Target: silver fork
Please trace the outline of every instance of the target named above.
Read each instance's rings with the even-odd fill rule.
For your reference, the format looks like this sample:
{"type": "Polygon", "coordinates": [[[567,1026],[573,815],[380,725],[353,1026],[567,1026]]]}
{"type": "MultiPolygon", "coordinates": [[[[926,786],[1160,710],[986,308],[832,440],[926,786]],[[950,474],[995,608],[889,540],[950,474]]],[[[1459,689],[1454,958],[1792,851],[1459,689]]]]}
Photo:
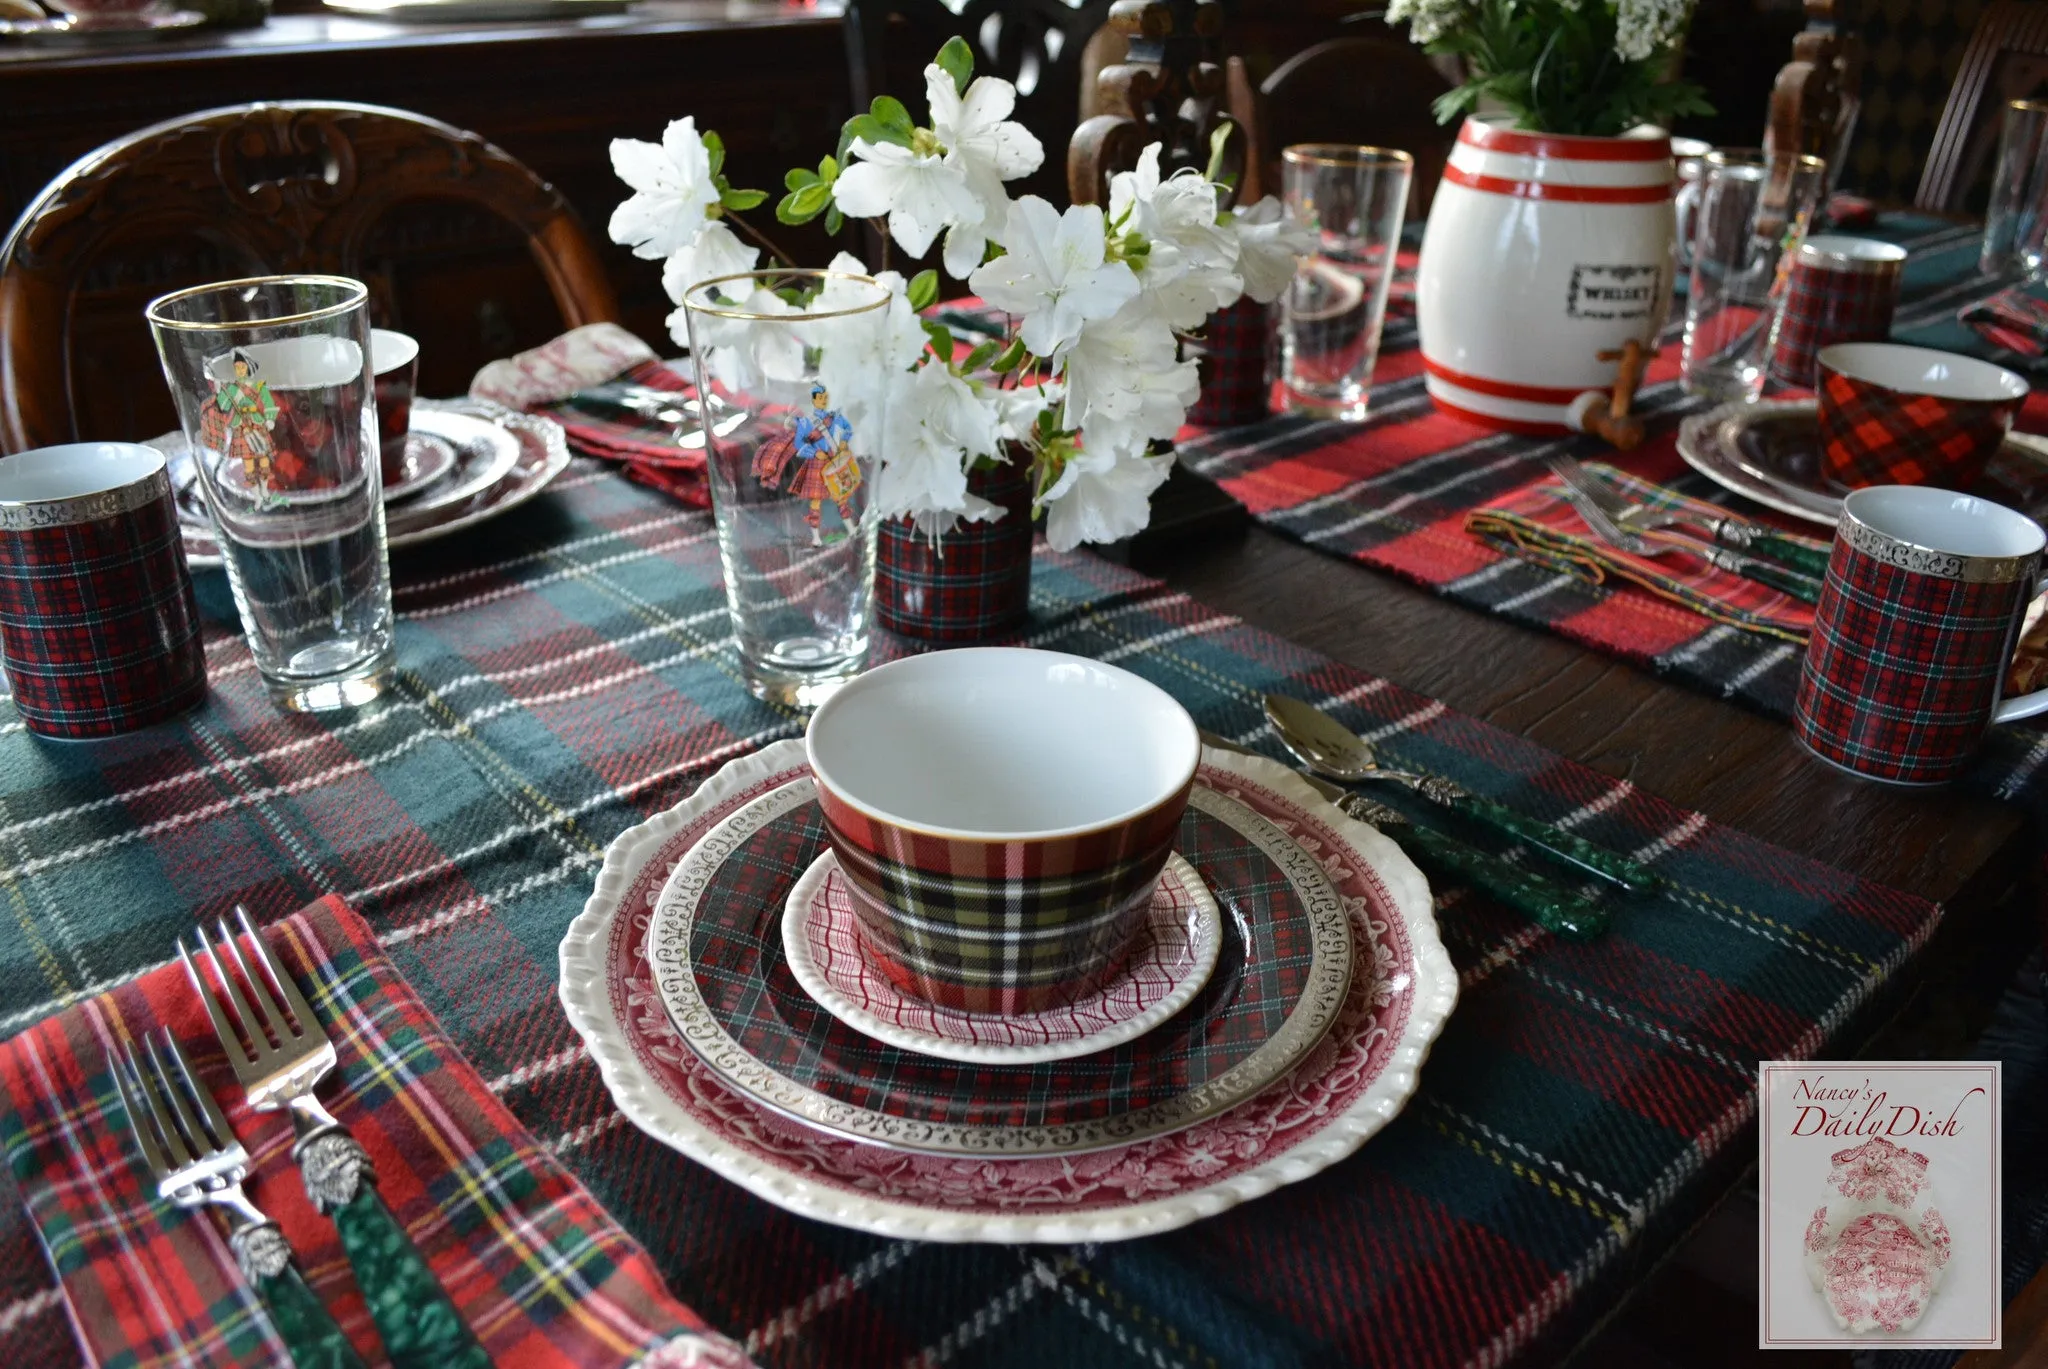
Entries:
{"type": "Polygon", "coordinates": [[[256,1291],[298,1369],[363,1369],[363,1363],[344,1334],[293,1266],[290,1247],[278,1226],[255,1206],[241,1187],[251,1163],[208,1088],[197,1078],[181,1046],[166,1030],[143,1038],[140,1064],[134,1046],[126,1040],[106,1060],[136,1145],[156,1182],[158,1196],[188,1210],[214,1205],[229,1214],[230,1246],[243,1276],[256,1291]]]}
{"type": "Polygon", "coordinates": [[[254,1111],[289,1110],[295,1138],[292,1150],[307,1193],[319,1210],[332,1217],[391,1361],[399,1369],[490,1369],[490,1361],[406,1232],[382,1201],[368,1154],[316,1098],[315,1087],[337,1065],[337,1052],[292,976],[281,967],[241,906],[236,907],[236,928],[217,920],[213,940],[199,927],[197,957],[179,938],[179,954],[254,1111]],[[199,970],[199,959],[209,965],[218,993],[199,970]]]}
{"type": "Polygon", "coordinates": [[[1557,452],[1545,458],[1548,466],[1564,483],[1564,494],[1597,538],[1630,554],[1652,558],[1679,551],[1704,560],[1717,567],[1767,585],[1803,602],[1817,604],[1822,582],[1771,561],[1747,555],[1705,539],[1666,529],[1638,530],[1622,526],[1590,487],[1598,486],[1609,497],[1621,499],[1570,457],[1557,452]]]}
{"type": "Polygon", "coordinates": [[[1693,536],[1704,536],[1715,544],[1737,553],[1754,553],[1816,580],[1824,576],[1830,553],[1781,535],[1766,526],[1743,521],[1731,515],[1703,517],[1629,499],[1567,453],[1553,453],[1549,460],[1550,468],[1571,486],[1599,505],[1619,528],[1632,532],[1645,533],[1678,528],[1693,536]]]}

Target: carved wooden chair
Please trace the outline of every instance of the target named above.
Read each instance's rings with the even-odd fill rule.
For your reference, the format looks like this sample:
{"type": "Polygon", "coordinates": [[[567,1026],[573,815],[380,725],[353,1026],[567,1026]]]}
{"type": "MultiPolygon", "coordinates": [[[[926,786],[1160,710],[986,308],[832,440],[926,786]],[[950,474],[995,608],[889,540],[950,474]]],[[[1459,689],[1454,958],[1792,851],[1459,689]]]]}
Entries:
{"type": "Polygon", "coordinates": [[[1995,157],[2005,102],[2037,95],[2048,87],[2048,6],[2029,0],[1994,0],[1984,10],[1969,41],[1934,136],[1914,201],[1916,207],[1949,213],[1962,212],[1973,199],[1981,206],[1980,191],[1995,157]]]}
{"type": "Polygon", "coordinates": [[[157,294],[204,281],[294,271],[340,272],[369,282],[378,320],[422,337],[423,391],[460,391],[477,365],[581,324],[615,318],[616,304],[598,256],[571,206],[531,170],[477,135],[401,110],[345,103],[287,102],[212,110],[146,128],[82,158],[31,201],[0,247],[0,453],[80,438],[139,438],[177,425],[142,309],[157,294]]]}
{"type": "Polygon", "coordinates": [[[1084,50],[1111,10],[1110,0],[964,0],[957,12],[943,0],[848,0],[843,17],[854,109],[865,111],[874,95],[898,95],[922,122],[922,69],[949,38],[959,35],[975,48],[976,73],[1001,75],[1019,88],[1015,117],[1036,135],[1048,152],[1040,172],[1009,187],[1013,196],[1031,192],[1058,202],[1063,180],[1058,154],[1074,130],[1080,98],[1084,50]]]}
{"type": "Polygon", "coordinates": [[[1459,123],[1440,124],[1431,110],[1434,100],[1453,87],[1439,66],[1405,38],[1390,35],[1345,37],[1322,42],[1295,55],[1273,71],[1260,86],[1261,154],[1266,162],[1269,189],[1278,190],[1279,153],[1288,145],[1310,142],[1343,142],[1387,147],[1409,152],[1415,158],[1408,218],[1415,223],[1424,218],[1457,136],[1459,123]]]}

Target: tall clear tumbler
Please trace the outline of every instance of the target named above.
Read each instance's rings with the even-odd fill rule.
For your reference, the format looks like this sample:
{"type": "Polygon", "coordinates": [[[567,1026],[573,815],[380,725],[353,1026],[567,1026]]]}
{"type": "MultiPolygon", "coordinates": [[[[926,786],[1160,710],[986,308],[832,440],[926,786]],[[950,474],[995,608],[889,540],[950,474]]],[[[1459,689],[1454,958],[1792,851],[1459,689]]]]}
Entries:
{"type": "Polygon", "coordinates": [[[171,293],[145,309],[223,554],[228,578],[256,665],[275,702],[292,711],[316,711],[360,705],[378,697],[388,682],[395,658],[365,285],[345,277],[279,276],[225,282],[171,293]]]}
{"type": "Polygon", "coordinates": [[[1989,198],[1979,268],[1983,274],[2002,274],[2020,267],[2032,276],[2042,269],[2044,236],[2048,234],[2048,167],[2048,102],[2022,99],[2007,102],[2003,111],[1998,154],[1989,198]]]}
{"type": "Polygon", "coordinates": [[[1304,259],[1277,312],[1276,340],[1282,409],[1323,417],[1353,420],[1364,419],[1398,252],[1413,170],[1413,157],[1398,150],[1337,144],[1300,144],[1282,151],[1283,193],[1289,215],[1316,233],[1316,251],[1304,259]]]}
{"type": "Polygon", "coordinates": [[[1761,394],[1764,385],[1774,318],[1783,301],[1790,265],[1821,200],[1827,175],[1824,160],[1807,155],[1770,156],[1751,150],[1710,152],[1703,160],[1681,362],[1681,381],[1686,392],[1719,400],[1753,400],[1761,394]]]}
{"type": "Polygon", "coordinates": [[[697,283],[682,297],[701,401],[697,404],[730,615],[745,683],[755,697],[796,707],[812,708],[863,668],[868,648],[878,519],[867,515],[882,450],[889,382],[879,363],[890,292],[870,278],[841,272],[790,269],[749,272],[697,283]]]}

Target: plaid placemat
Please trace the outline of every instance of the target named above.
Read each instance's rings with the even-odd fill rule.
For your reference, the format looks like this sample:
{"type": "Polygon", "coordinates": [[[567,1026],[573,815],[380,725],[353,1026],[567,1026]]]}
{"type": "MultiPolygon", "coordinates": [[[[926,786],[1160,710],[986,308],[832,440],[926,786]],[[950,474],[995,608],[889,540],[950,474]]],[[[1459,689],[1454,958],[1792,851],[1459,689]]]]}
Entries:
{"type": "MultiPolygon", "coordinates": [[[[1669,601],[1615,577],[1596,583],[1577,573],[1510,555],[1464,530],[1469,513],[1506,502],[1548,475],[1542,457],[1560,449],[1801,534],[1818,530],[1738,499],[1689,469],[1675,451],[1676,420],[1707,405],[1684,395],[1677,382],[1681,309],[1639,393],[1637,412],[1651,420],[1651,435],[1637,451],[1621,454],[1590,438],[1541,439],[1485,430],[1438,412],[1427,395],[1413,327],[1389,325],[1372,390],[1373,415],[1361,425],[1280,415],[1243,427],[1183,437],[1181,460],[1240,499],[1260,522],[1320,550],[1388,571],[1471,607],[1546,630],[1774,716],[1789,717],[1802,657],[1800,645],[1672,609],[1669,601]]],[[[1975,272],[1980,237],[1973,226],[1892,212],[1860,232],[1909,247],[1894,337],[1914,344],[1981,355],[2009,366],[2027,366],[2028,358],[1990,346],[1956,315],[1961,306],[1984,295],[1988,282],[1975,272]]],[[[2048,732],[2026,724],[1996,730],[1970,783],[2008,798],[2041,786],[2048,769],[2048,732]]],[[[2048,392],[2038,386],[2019,422],[2026,431],[2048,431],[2048,392]]]]}
{"type": "MultiPolygon", "coordinates": [[[[332,895],[293,915],[268,934],[286,968],[295,973],[338,1050],[338,1066],[321,1097],[371,1153],[382,1195],[413,1237],[498,1368],[743,1365],[740,1351],[669,1297],[649,1257],[507,1110],[460,1054],[381,950],[367,924],[332,895]]],[[[331,1222],[314,1214],[290,1156],[292,1128],[281,1113],[250,1113],[181,965],[167,966],[52,1016],[0,1046],[0,1144],[80,1334],[100,1366],[273,1366],[287,1361],[286,1350],[236,1269],[217,1219],[158,1200],[113,1088],[107,1051],[162,1026],[180,1038],[253,1157],[248,1196],[283,1227],[307,1279],[369,1362],[380,1363],[376,1334],[331,1222]]]]}
{"type": "MultiPolygon", "coordinates": [[[[1640,557],[1596,538],[1570,499],[1563,481],[1551,476],[1523,488],[1504,500],[1469,513],[1465,529],[1510,554],[1600,585],[1615,575],[1693,614],[1783,641],[1805,643],[1814,620],[1811,606],[1757,581],[1716,567],[1702,557],[1679,554],[1640,557]]],[[[1692,517],[1697,527],[1721,515],[1721,510],[1628,475],[1602,462],[1585,462],[1583,467],[1634,503],[1692,517]]],[[[1825,553],[1827,543],[1800,536],[1810,546],[1825,553]]]]}
{"type": "MultiPolygon", "coordinates": [[[[1937,921],[1937,910],[1730,831],[1423,697],[1273,638],[1093,556],[1039,553],[1024,641],[1116,662],[1168,688],[1204,725],[1278,755],[1258,703],[1273,689],[1326,703],[1397,762],[1427,768],[1654,862],[1675,886],[1593,945],[1564,945],[1481,898],[1447,888],[1438,912],[1463,995],[1407,1109],[1355,1157],[1314,1178],[1175,1233],[1129,1243],[1055,1248],[923,1247],[790,1217],[625,1125],[557,1003],[557,946],[616,834],[686,794],[726,760],[801,730],[801,719],[752,701],[737,678],[711,521],[580,459],[545,497],[473,534],[396,557],[398,673],[386,700],[333,719],[284,716],[268,702],[237,633],[223,577],[199,576],[214,690],[203,709],[155,731],[88,748],[36,744],[0,707],[0,887],[11,929],[0,943],[0,1034],[165,962],[177,932],[238,900],[269,917],[334,892],[363,913],[385,952],[493,1092],[650,1252],[673,1294],[774,1369],[881,1365],[1239,1367],[1547,1363],[1582,1336],[1717,1198],[1752,1155],[1754,1062],[1846,1049],[1937,921]]],[[[0,1204],[0,1339],[15,1363],[62,1367],[78,1360],[49,1272],[17,1204],[0,1204]]]]}

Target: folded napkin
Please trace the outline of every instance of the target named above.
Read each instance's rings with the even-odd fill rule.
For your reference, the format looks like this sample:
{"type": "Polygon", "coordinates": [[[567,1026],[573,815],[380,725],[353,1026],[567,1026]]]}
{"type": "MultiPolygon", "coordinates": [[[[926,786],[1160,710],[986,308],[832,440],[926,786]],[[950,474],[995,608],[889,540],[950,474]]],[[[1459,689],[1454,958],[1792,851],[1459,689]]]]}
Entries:
{"type": "Polygon", "coordinates": [[[2016,284],[1966,306],[1959,313],[1959,318],[1992,344],[2027,357],[2039,357],[2048,346],[2048,282],[2034,280],[2016,284]]]}
{"type": "Polygon", "coordinates": [[[600,323],[574,329],[540,347],[486,365],[471,381],[470,395],[545,415],[561,423],[573,450],[621,465],[628,477],[700,508],[709,505],[702,450],[683,447],[682,439],[695,435],[695,417],[683,418],[668,398],[687,399],[694,394],[692,382],[676,368],[659,360],[645,342],[616,324],[600,323]]]}
{"type": "MultiPolygon", "coordinates": [[[[1508,554],[1600,584],[1613,575],[1711,619],[1760,634],[1804,644],[1813,624],[1813,608],[1768,586],[1714,566],[1697,556],[1677,554],[1641,558],[1611,546],[1594,536],[1567,497],[1563,482],[1553,475],[1517,491],[1504,502],[1469,512],[1465,529],[1508,554]]],[[[1588,462],[1585,467],[1632,500],[1711,519],[1727,516],[1728,511],[1627,475],[1605,464],[1588,462]]],[[[1796,537],[1824,551],[1828,542],[1796,537]]]]}
{"type": "MultiPolygon", "coordinates": [[[[498,1369],[745,1366],[746,1355],[669,1296],[649,1257],[501,1104],[398,973],[366,924],[339,899],[328,897],[269,929],[270,943],[298,979],[338,1049],[339,1069],[321,1089],[322,1099],[372,1155],[382,1195],[416,1241],[498,1369]]],[[[249,1113],[182,967],[175,964],[57,1014],[0,1046],[0,1139],[89,1361],[101,1365],[274,1366],[289,1362],[250,1290],[240,1282],[218,1218],[209,1211],[186,1212],[156,1198],[104,1066],[107,1043],[164,1024],[182,1040],[254,1159],[249,1196],[284,1228],[309,1283],[373,1366],[377,1338],[331,1224],[313,1212],[289,1156],[291,1128],[281,1113],[249,1113]]]]}

